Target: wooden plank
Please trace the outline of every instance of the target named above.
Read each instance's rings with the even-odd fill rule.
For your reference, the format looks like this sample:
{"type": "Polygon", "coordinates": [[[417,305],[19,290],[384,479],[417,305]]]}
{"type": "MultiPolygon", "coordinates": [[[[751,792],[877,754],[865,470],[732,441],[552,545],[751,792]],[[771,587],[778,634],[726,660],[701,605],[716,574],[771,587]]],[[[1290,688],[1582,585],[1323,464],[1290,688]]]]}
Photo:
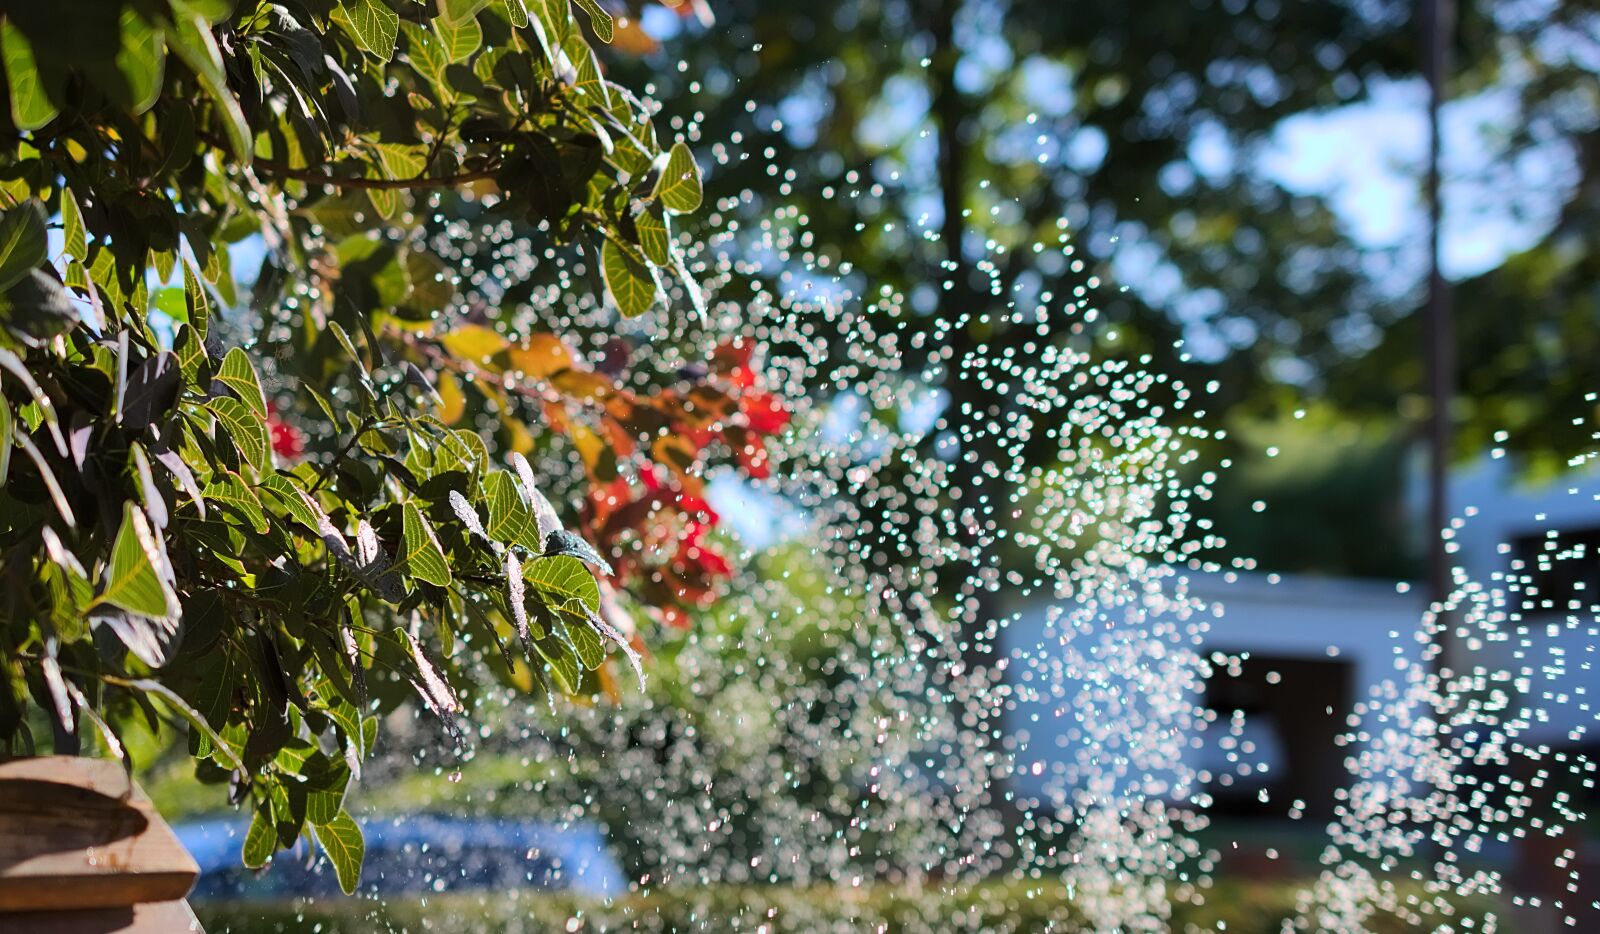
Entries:
{"type": "Polygon", "coordinates": [[[178,900],[111,908],[98,908],[85,910],[0,913],[0,934],[120,934],[203,934],[203,929],[186,902],[178,900]]]}
{"type": "Polygon", "coordinates": [[[121,907],[144,903],[180,900],[192,889],[199,868],[146,798],[113,760],[66,757],[40,757],[0,761],[0,912],[121,907]]]}

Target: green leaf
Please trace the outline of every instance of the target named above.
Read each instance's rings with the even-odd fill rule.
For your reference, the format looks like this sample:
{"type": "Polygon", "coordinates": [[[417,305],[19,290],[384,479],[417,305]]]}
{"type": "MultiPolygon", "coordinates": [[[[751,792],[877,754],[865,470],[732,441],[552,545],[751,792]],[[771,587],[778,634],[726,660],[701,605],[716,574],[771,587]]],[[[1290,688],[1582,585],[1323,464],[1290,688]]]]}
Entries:
{"type": "Polygon", "coordinates": [[[464,61],[481,47],[483,39],[482,30],[475,17],[467,19],[459,24],[449,24],[442,16],[433,20],[432,25],[438,36],[445,59],[451,63],[464,61]]]}
{"type": "Polygon", "coordinates": [[[179,368],[185,382],[190,384],[200,382],[201,371],[208,361],[201,338],[190,323],[180,324],[173,342],[173,349],[179,359],[179,368]]]}
{"type": "Polygon", "coordinates": [[[363,49],[386,62],[393,57],[400,21],[400,17],[382,0],[340,0],[340,8],[353,36],[363,49]]]}
{"type": "Polygon", "coordinates": [[[524,576],[528,584],[546,597],[548,602],[561,606],[576,599],[588,612],[598,612],[599,600],[598,584],[592,574],[581,560],[568,556],[562,555],[534,559],[524,566],[524,576]]]}
{"type": "Polygon", "coordinates": [[[495,471],[485,478],[484,485],[489,514],[486,530],[491,539],[504,543],[521,543],[528,547],[537,549],[537,534],[533,517],[522,497],[516,479],[504,471],[495,471]]]}
{"type": "Polygon", "coordinates": [[[203,342],[207,335],[212,311],[211,299],[205,285],[189,260],[185,258],[183,262],[184,278],[184,293],[187,321],[190,327],[194,328],[199,340],[203,342]]]}
{"type": "Polygon", "coordinates": [[[214,378],[228,386],[262,421],[267,418],[268,410],[264,394],[261,387],[259,377],[249,356],[242,348],[234,347],[226,354],[218,371],[214,378]]]}
{"type": "Polygon", "coordinates": [[[403,535],[405,547],[405,570],[412,576],[439,586],[448,586],[451,581],[451,574],[441,547],[428,521],[415,504],[407,502],[404,507],[403,518],[403,535]]]}
{"type": "Polygon", "coordinates": [[[535,647],[539,655],[544,658],[569,693],[576,692],[581,682],[582,670],[576,651],[569,642],[551,634],[534,640],[535,647]]]}
{"type": "Polygon", "coordinates": [[[325,823],[313,825],[316,837],[334,867],[341,888],[347,895],[354,894],[359,881],[361,866],[364,856],[364,839],[360,828],[347,812],[341,810],[334,819],[325,823]]]}
{"type": "Polygon", "coordinates": [[[252,135],[237,99],[228,88],[223,60],[207,19],[183,0],[172,0],[172,22],[166,28],[168,46],[195,74],[221,116],[233,156],[248,164],[254,155],[252,135]]]}
{"type": "Polygon", "coordinates": [[[9,402],[0,397],[0,488],[4,487],[8,475],[13,443],[13,415],[9,402]]]}
{"type": "Polygon", "coordinates": [[[384,177],[388,179],[399,180],[414,178],[422,174],[426,164],[423,147],[395,144],[379,144],[375,146],[384,177]]]}
{"type": "Polygon", "coordinates": [[[223,471],[204,490],[203,495],[206,500],[228,507],[237,515],[246,520],[253,530],[264,535],[269,529],[269,524],[261,502],[257,495],[243,480],[239,475],[230,471],[223,471]]]}
{"type": "Polygon", "coordinates": [[[625,317],[636,317],[647,312],[656,300],[658,290],[654,273],[640,258],[613,240],[607,239],[602,248],[602,271],[605,282],[618,308],[625,317]]]}
{"type": "Polygon", "coordinates": [[[592,29],[597,37],[603,42],[609,44],[613,41],[614,33],[614,24],[612,18],[608,12],[602,8],[596,0],[573,0],[589,16],[592,29]]]}
{"type": "Polygon", "coordinates": [[[667,210],[680,214],[692,212],[699,208],[703,197],[702,184],[699,169],[688,146],[680,141],[674,143],[668,155],[665,167],[655,186],[654,196],[667,210]]]}
{"type": "Polygon", "coordinates": [[[87,233],[80,209],[70,188],[64,188],[62,192],[60,213],[62,218],[64,239],[64,252],[81,262],[87,259],[87,233]]]}
{"type": "Polygon", "coordinates": [[[266,864],[277,848],[277,837],[270,814],[270,807],[262,806],[255,811],[244,839],[241,851],[241,862],[247,869],[258,869],[266,864]]]}
{"type": "Polygon", "coordinates": [[[137,615],[158,619],[175,619],[182,613],[176,594],[170,587],[163,572],[168,566],[168,561],[142,511],[131,501],[124,501],[122,524],[113,544],[108,574],[104,587],[89,608],[105,605],[116,607],[137,615]]]}
{"type": "Polygon", "coordinates": [[[670,230],[668,220],[658,206],[653,205],[635,218],[635,226],[638,233],[641,249],[647,259],[654,265],[666,266],[671,260],[669,245],[670,230]]]}
{"type": "Polygon", "coordinates": [[[351,773],[347,765],[334,762],[319,752],[310,758],[301,773],[311,787],[308,791],[306,803],[306,819],[314,825],[333,822],[341,810],[351,773]]]}
{"type": "Polygon", "coordinates": [[[272,493],[279,500],[290,515],[314,534],[321,535],[323,518],[309,504],[307,498],[292,481],[277,473],[271,473],[258,484],[258,488],[272,493]]]}
{"type": "MultiPolygon", "coordinates": [[[[199,703],[198,712],[214,727],[221,725],[225,726],[233,705],[232,694],[245,674],[235,662],[234,653],[222,644],[216,651],[210,652],[204,660],[205,667],[202,675],[197,698],[199,703]]],[[[214,755],[213,743],[207,734],[201,732],[195,754],[204,757],[214,755]]]]}
{"type": "Polygon", "coordinates": [[[259,472],[265,470],[270,462],[267,429],[263,418],[240,400],[223,397],[206,401],[205,405],[217,418],[232,439],[244,460],[259,472]]]}
{"type": "Polygon", "coordinates": [[[0,292],[9,289],[45,261],[47,246],[44,208],[37,200],[31,199],[0,214],[0,292]]]}
{"type": "Polygon", "coordinates": [[[39,129],[48,124],[56,117],[59,111],[45,93],[38,73],[32,48],[26,37],[8,21],[0,21],[0,55],[2,55],[9,91],[12,121],[19,130],[27,131],[39,129]]]}
{"type": "Polygon", "coordinates": [[[122,42],[115,60],[116,68],[127,82],[129,93],[127,102],[134,114],[141,114],[154,105],[161,93],[166,55],[166,46],[162,37],[150,23],[131,6],[123,10],[121,21],[122,42]]]}
{"type": "Polygon", "coordinates": [[[529,26],[529,17],[527,9],[522,0],[502,0],[508,18],[512,25],[518,28],[529,26]]]}
{"type": "Polygon", "coordinates": [[[595,670],[604,662],[606,654],[604,644],[599,635],[583,623],[569,616],[564,626],[568,639],[581,663],[586,669],[595,670]]]}
{"type": "Polygon", "coordinates": [[[475,17],[478,12],[488,5],[488,0],[439,0],[439,18],[451,25],[460,25],[475,17]]]}

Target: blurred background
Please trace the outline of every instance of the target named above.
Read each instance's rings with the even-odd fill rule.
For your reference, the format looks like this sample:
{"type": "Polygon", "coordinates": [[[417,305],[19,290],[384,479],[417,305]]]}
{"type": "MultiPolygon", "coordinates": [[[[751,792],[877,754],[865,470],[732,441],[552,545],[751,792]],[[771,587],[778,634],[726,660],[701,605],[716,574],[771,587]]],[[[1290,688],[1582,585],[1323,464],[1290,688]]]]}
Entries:
{"type": "MultiPolygon", "coordinates": [[[[1490,664],[1563,656],[1562,674],[1527,690],[1559,700],[1531,735],[1555,757],[1592,754],[1594,617],[1584,609],[1600,582],[1600,476],[1591,467],[1600,348],[1600,7],[1590,0],[1461,0],[1459,7],[1395,0],[682,0],[629,6],[604,65],[662,102],[668,127],[686,133],[706,168],[718,226],[794,210],[806,218],[808,261],[794,273],[859,293],[900,295],[911,324],[961,353],[1022,347],[1030,332],[989,325],[981,311],[1093,290],[1080,342],[1208,389],[1188,418],[1205,427],[1214,496],[1197,508],[1228,541],[1206,548],[1198,590],[1227,604],[1203,647],[1220,659],[1200,698],[1223,725],[1242,713],[1249,725],[1195,753],[1215,819],[1205,839],[1229,849],[1233,877],[1257,881],[1310,875],[1344,784],[1338,735],[1441,586],[1429,563],[1460,564],[1474,579],[1508,581],[1525,596],[1490,664]],[[1430,102],[1438,103],[1438,218],[1430,210],[1430,102]],[[1427,81],[1430,42],[1443,50],[1437,99],[1427,81]],[[1067,233],[1076,259],[1030,248],[1067,233]],[[1431,533],[1430,501],[1455,525],[1442,540],[1431,533]]],[[[597,859],[591,894],[615,894],[662,856],[662,844],[608,843],[564,806],[607,796],[605,775],[587,775],[562,792],[510,746],[456,771],[399,760],[361,792],[376,812],[439,809],[470,799],[475,813],[529,821],[502,850],[531,853],[550,820],[573,834],[565,866],[597,859]]],[[[779,507],[746,516],[746,559],[780,575],[805,569],[784,550],[779,507]]],[[[1484,851],[1528,892],[1560,892],[1568,878],[1511,841],[1484,851]]],[[[1035,734],[1014,794],[1043,801],[1042,775],[1074,740],[1035,734]]],[[[1043,637],[1042,614],[1021,600],[996,653],[1027,651],[1043,637]]],[[[931,388],[934,411],[990,405],[982,390],[955,381],[931,388]]],[[[1596,862],[1593,824],[1562,839],[1577,866],[1596,862]]],[[[644,730],[628,742],[656,757],[676,747],[644,730]]],[[[562,888],[560,867],[527,873],[530,884],[562,888]]],[[[695,702],[668,666],[659,691],[695,702]]],[[[1004,715],[1014,733],[1034,712],[1019,702],[1004,715]]],[[[475,840],[471,826],[439,829],[446,840],[475,840]]],[[[1592,772],[1571,794],[1593,802],[1592,772]]],[[[610,830],[628,818],[600,810],[610,830]]]]}

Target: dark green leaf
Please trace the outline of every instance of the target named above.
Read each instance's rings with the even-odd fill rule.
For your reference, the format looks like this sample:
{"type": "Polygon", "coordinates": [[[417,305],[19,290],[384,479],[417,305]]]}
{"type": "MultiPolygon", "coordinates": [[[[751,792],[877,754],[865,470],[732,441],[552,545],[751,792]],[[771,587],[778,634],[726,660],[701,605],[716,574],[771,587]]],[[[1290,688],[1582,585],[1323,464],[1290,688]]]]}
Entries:
{"type": "Polygon", "coordinates": [[[594,547],[575,534],[564,529],[557,529],[546,538],[543,555],[550,556],[564,555],[576,558],[596,568],[606,575],[610,575],[614,572],[609,564],[594,547]]]}
{"type": "Polygon", "coordinates": [[[46,260],[47,240],[43,205],[36,200],[30,199],[17,206],[0,213],[0,292],[8,289],[42,264],[46,260]]]}
{"type": "Polygon", "coordinates": [[[219,757],[228,768],[243,769],[243,763],[233,751],[233,749],[201,715],[181,697],[165,685],[152,679],[142,679],[129,682],[128,686],[145,693],[157,696],[168,706],[184,718],[196,729],[204,733],[213,745],[219,757]]]}
{"type": "MultiPolygon", "coordinates": [[[[184,0],[172,0],[172,21],[166,28],[168,46],[195,74],[221,116],[234,157],[248,163],[253,155],[252,135],[237,99],[228,87],[223,60],[207,19],[184,0]]],[[[217,257],[226,251],[218,251],[217,257]]]]}

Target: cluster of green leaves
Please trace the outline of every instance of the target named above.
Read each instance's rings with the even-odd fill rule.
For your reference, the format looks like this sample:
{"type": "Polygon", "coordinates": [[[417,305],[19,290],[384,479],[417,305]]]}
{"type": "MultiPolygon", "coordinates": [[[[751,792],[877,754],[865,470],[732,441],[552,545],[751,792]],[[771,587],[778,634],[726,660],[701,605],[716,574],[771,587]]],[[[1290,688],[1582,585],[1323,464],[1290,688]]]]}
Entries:
{"type": "Polygon", "coordinates": [[[0,750],[30,753],[41,716],[53,721],[57,749],[72,748],[86,719],[107,751],[123,756],[119,722],[184,722],[200,779],[222,783],[255,814],[243,851],[252,866],[307,835],[321,844],[347,890],[355,889],[363,845],[342,799],[375,744],[380,715],[415,695],[465,744],[460,722],[485,670],[523,689],[576,692],[615,646],[638,668],[627,634],[601,616],[602,556],[563,525],[520,453],[504,463],[476,431],[446,425],[434,375],[475,365],[470,350],[441,339],[459,301],[447,261],[411,232],[432,191],[451,190],[564,243],[585,243],[619,312],[635,316],[659,301],[663,268],[688,279],[669,218],[699,206],[700,175],[684,144],[660,146],[645,103],[604,78],[582,26],[604,41],[613,24],[594,2],[487,0],[292,0],[279,4],[217,0],[91,0],[71,10],[8,8],[0,22],[8,119],[0,141],[0,632],[0,750]],[[266,257],[246,295],[232,269],[233,255],[259,243],[266,257]]]}

